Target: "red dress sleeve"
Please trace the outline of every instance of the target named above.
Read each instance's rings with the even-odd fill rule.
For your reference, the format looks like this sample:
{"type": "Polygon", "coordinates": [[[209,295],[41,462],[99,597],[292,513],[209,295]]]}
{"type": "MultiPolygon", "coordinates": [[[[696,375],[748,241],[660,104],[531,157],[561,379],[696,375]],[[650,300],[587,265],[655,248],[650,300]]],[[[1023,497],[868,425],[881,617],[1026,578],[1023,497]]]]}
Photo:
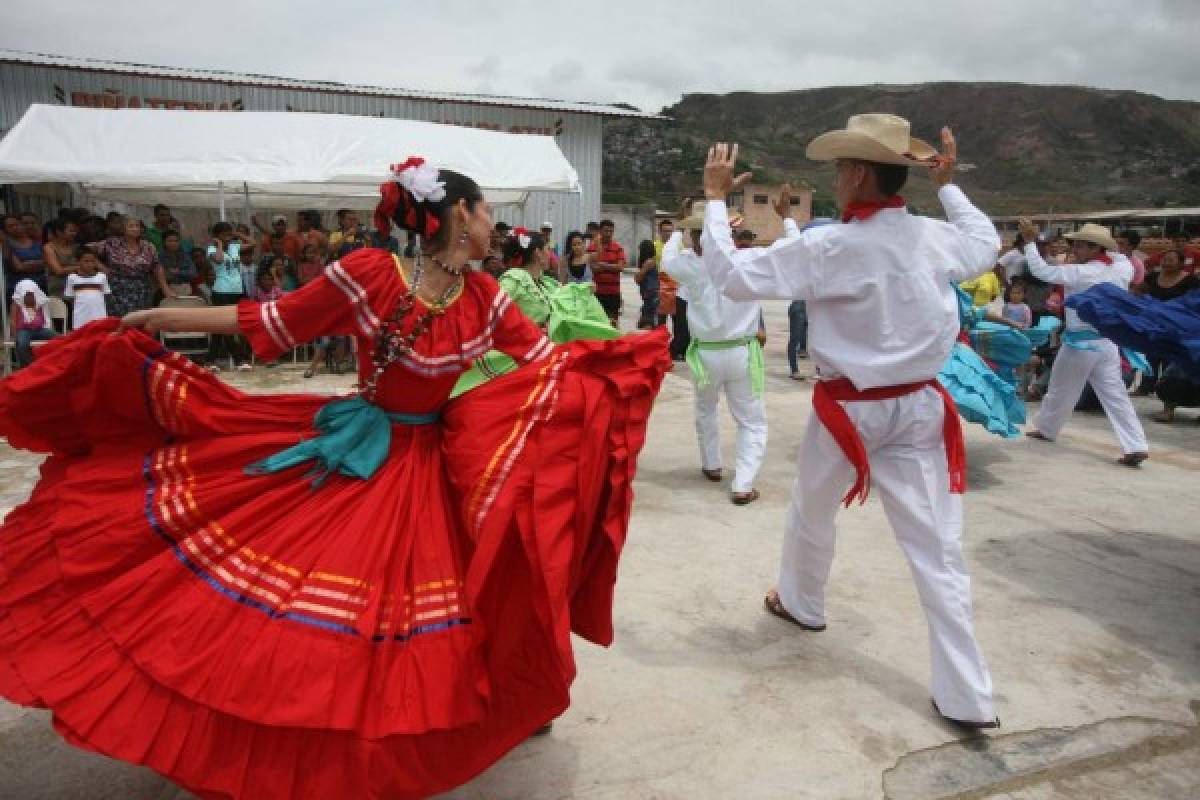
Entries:
{"type": "Polygon", "coordinates": [[[389,309],[397,296],[396,265],[389,252],[374,249],[361,249],[327,265],[322,274],[301,288],[285,295],[280,300],[261,302],[242,300],[238,307],[238,326],[249,341],[257,357],[271,362],[284,353],[319,336],[360,334],[368,337],[374,335],[380,324],[381,312],[389,309]]]}
{"type": "Polygon", "coordinates": [[[552,352],[553,344],[543,331],[526,316],[506,292],[493,281],[496,293],[492,306],[496,321],[493,344],[494,348],[510,356],[520,364],[526,364],[544,358],[552,352]]]}

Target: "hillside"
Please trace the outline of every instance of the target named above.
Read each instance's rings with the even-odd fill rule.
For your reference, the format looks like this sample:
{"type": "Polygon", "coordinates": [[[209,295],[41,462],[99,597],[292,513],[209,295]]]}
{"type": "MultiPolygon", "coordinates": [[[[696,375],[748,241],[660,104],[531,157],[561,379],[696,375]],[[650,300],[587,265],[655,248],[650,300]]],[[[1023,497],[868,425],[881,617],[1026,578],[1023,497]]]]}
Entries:
{"type": "MultiPolygon", "coordinates": [[[[807,182],[818,190],[818,206],[829,203],[830,168],[805,159],[805,144],[819,133],[843,126],[850,115],[867,111],[892,112],[914,121],[914,134],[935,143],[941,124],[951,124],[960,142],[960,161],[975,167],[962,175],[961,184],[989,214],[1055,210],[1200,205],[1200,103],[1172,101],[1137,92],[997,83],[939,83],[907,86],[834,87],[781,93],[692,94],[662,112],[672,121],[619,120],[607,123],[605,138],[605,199],[616,202],[651,202],[672,206],[679,193],[696,191],[704,151],[711,141],[739,141],[743,158],[761,178],[807,182]]],[[[927,180],[917,180],[905,193],[920,208],[937,206],[927,180]]]]}

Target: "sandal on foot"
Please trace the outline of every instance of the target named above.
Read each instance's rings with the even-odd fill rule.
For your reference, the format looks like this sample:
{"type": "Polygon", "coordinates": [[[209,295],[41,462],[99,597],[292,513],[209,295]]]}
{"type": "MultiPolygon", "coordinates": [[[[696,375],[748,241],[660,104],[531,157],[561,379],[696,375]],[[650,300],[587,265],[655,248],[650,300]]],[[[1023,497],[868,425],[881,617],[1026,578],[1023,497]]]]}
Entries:
{"type": "Polygon", "coordinates": [[[1025,433],[1026,437],[1042,441],[1051,442],[1054,441],[1038,430],[1032,430],[1025,433]]]}
{"type": "Polygon", "coordinates": [[[936,700],[931,699],[931,703],[935,711],[942,719],[951,724],[968,731],[978,731],[992,729],[997,729],[1001,727],[1000,719],[996,718],[990,721],[982,722],[967,720],[962,720],[950,717],[944,714],[937,705],[936,700]]]}
{"type": "Polygon", "coordinates": [[[771,588],[764,598],[764,606],[767,612],[784,620],[796,625],[804,630],[812,632],[820,632],[826,630],[826,625],[815,626],[804,623],[797,619],[786,610],[782,603],[777,590],[771,588]]]}
{"type": "Polygon", "coordinates": [[[1124,455],[1116,460],[1119,465],[1135,468],[1140,466],[1142,462],[1146,461],[1149,456],[1147,452],[1136,452],[1124,455]]]}
{"type": "Polygon", "coordinates": [[[722,469],[718,468],[713,470],[702,468],[701,471],[705,478],[712,482],[720,482],[722,478],[722,469]]]}
{"type": "Polygon", "coordinates": [[[753,489],[749,492],[743,493],[735,493],[730,497],[733,504],[741,506],[747,505],[756,501],[760,496],[758,489],[753,489]]]}

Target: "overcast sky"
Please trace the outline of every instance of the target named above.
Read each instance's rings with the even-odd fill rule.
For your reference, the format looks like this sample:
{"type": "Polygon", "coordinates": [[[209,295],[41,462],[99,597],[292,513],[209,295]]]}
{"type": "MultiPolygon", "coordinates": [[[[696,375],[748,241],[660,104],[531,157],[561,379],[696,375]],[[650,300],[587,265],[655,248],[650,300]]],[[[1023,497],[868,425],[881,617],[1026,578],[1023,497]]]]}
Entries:
{"type": "Polygon", "coordinates": [[[959,80],[1017,81],[1135,89],[1174,99],[1200,100],[1200,0],[1140,0],[1131,4],[1093,0],[978,2],[971,0],[812,2],[808,0],[670,1],[591,0],[587,2],[540,0],[372,0],[264,0],[191,2],[124,0],[4,0],[0,36],[1,47],[57,54],[421,89],[474,92],[600,102],[627,102],[655,112],[689,92],[774,91],[834,85],[959,80]]]}

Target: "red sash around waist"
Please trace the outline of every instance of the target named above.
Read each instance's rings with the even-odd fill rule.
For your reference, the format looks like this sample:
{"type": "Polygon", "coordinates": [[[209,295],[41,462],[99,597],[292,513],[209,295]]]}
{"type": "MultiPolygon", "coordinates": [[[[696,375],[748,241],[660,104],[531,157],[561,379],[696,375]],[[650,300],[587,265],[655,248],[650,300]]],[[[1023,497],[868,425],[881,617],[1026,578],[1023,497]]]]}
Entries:
{"type": "Polygon", "coordinates": [[[848,402],[876,401],[896,398],[917,392],[926,387],[934,389],[942,396],[944,407],[943,437],[948,463],[950,492],[962,494],[966,487],[966,456],[961,424],[954,401],[945,388],[935,379],[915,383],[858,390],[849,379],[842,378],[818,382],[813,395],[814,409],[817,417],[830,433],[856,471],[856,481],[844,498],[844,504],[848,507],[855,498],[864,504],[869,492],[870,482],[870,465],[861,437],[841,403],[848,402]]]}

